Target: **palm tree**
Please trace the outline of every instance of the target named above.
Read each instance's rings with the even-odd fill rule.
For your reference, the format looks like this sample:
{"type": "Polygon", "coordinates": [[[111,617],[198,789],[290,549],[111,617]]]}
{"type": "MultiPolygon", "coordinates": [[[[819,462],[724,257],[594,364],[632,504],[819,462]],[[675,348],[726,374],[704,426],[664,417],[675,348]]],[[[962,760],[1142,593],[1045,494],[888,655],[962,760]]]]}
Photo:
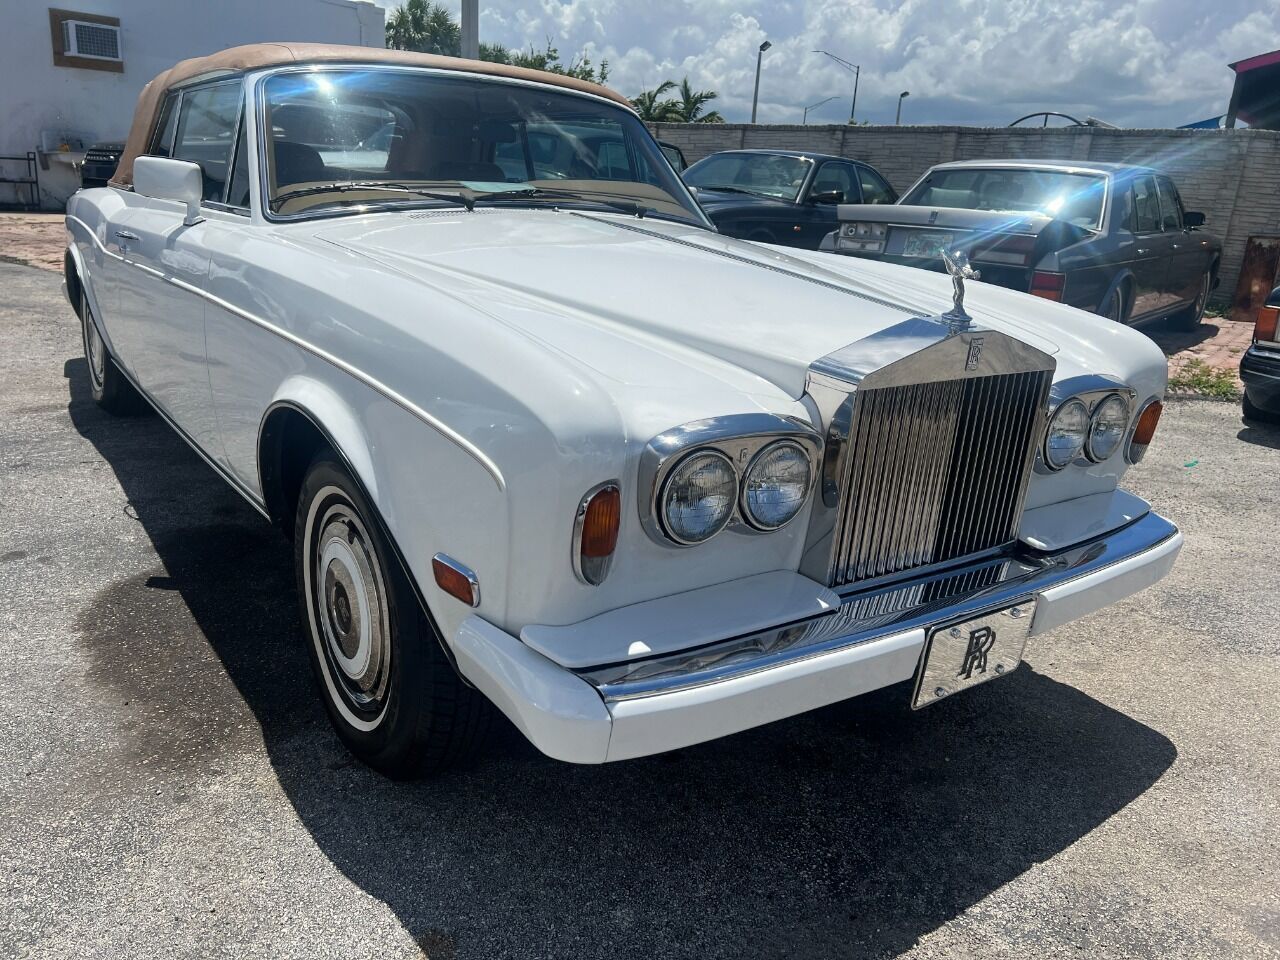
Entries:
{"type": "Polygon", "coordinates": [[[718,98],[718,92],[711,90],[693,91],[686,75],[679,85],[679,99],[671,103],[678,118],[677,122],[692,123],[724,123],[723,117],[716,111],[703,112],[704,105],[718,98]]]}
{"type": "Polygon", "coordinates": [[[678,104],[671,100],[659,100],[662,96],[675,87],[674,81],[667,80],[653,90],[643,91],[631,100],[641,120],[649,122],[681,122],[678,113],[678,104]]]}
{"type": "Polygon", "coordinates": [[[386,25],[386,42],[388,48],[406,50],[458,57],[461,47],[460,29],[445,6],[424,0],[406,0],[404,5],[394,10],[386,25]]]}

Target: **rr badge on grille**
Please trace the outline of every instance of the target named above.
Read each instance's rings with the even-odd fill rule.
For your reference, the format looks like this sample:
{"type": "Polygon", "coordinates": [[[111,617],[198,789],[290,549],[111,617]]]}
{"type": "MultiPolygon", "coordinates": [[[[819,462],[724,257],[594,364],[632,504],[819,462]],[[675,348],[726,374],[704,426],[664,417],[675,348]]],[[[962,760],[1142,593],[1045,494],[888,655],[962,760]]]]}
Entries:
{"type": "Polygon", "coordinates": [[[974,371],[978,369],[982,352],[983,342],[983,338],[979,337],[975,337],[970,342],[965,365],[965,371],[974,371]]]}

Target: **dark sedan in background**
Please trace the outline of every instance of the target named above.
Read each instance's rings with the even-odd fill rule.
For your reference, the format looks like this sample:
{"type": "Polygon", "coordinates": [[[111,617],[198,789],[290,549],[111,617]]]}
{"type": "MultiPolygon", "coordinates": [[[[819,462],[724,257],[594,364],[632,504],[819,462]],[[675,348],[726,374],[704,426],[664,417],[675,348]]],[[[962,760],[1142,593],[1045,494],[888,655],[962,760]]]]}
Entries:
{"type": "Polygon", "coordinates": [[[868,164],[839,157],[799,152],[754,150],[737,150],[712,154],[691,165],[684,173],[684,180],[694,189],[699,202],[721,233],[734,237],[816,250],[838,223],[837,210],[838,204],[892,204],[897,196],[886,180],[868,164]]]}
{"type": "Polygon", "coordinates": [[[893,207],[846,205],[839,207],[840,227],[825,239],[821,249],[938,270],[943,269],[940,250],[964,250],[984,281],[1046,297],[1127,323],[1167,317],[1177,328],[1192,329],[1200,322],[1210,291],[1217,285],[1221,242],[1201,230],[1204,214],[1186,210],[1171,178],[1147,167],[1105,163],[1071,164],[1053,161],[1001,160],[946,163],[931,168],[893,207]]]}
{"type": "Polygon", "coordinates": [[[1255,321],[1253,343],[1241,359],[1240,373],[1244,386],[1243,409],[1245,418],[1273,423],[1280,423],[1280,285],[1272,291],[1264,305],[1259,308],[1255,321]]]}

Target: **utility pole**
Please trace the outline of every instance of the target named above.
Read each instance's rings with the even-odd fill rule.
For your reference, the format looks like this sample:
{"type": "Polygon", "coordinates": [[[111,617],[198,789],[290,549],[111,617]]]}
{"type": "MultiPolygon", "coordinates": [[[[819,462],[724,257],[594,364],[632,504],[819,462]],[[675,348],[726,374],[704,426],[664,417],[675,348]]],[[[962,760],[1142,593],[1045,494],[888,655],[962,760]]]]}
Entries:
{"type": "Polygon", "coordinates": [[[751,122],[753,124],[757,123],[757,114],[758,98],[762,60],[763,53],[771,47],[771,41],[765,40],[758,48],[757,66],[756,70],[752,109],[751,122]]]}
{"type": "Polygon", "coordinates": [[[805,107],[803,116],[802,125],[807,125],[807,115],[810,110],[817,108],[832,100],[839,99],[837,96],[832,96],[816,103],[805,107]]]}
{"type": "Polygon", "coordinates": [[[903,91],[898,98],[897,107],[897,112],[895,120],[895,125],[900,125],[902,105],[903,100],[910,95],[909,91],[903,91]]]}
{"type": "Polygon", "coordinates": [[[824,55],[832,59],[848,71],[853,73],[855,78],[854,83],[849,122],[851,124],[855,123],[856,105],[856,101],[860,76],[860,65],[854,64],[825,50],[815,50],[811,52],[824,55]]]}
{"type": "Polygon", "coordinates": [[[478,0],[462,0],[461,7],[461,51],[461,57],[471,59],[479,59],[479,31],[478,0]]]}

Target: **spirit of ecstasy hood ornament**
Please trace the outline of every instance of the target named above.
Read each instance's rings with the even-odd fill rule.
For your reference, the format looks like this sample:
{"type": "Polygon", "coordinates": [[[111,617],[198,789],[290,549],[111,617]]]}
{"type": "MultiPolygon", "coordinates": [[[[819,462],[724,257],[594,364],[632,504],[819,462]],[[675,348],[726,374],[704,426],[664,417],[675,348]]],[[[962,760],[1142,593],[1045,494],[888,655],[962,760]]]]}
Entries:
{"type": "Polygon", "coordinates": [[[968,328],[973,320],[964,308],[965,280],[980,280],[980,273],[970,266],[967,255],[962,250],[950,251],[942,250],[941,256],[953,283],[953,308],[940,316],[942,321],[948,325],[953,332],[960,332],[968,328]]]}

